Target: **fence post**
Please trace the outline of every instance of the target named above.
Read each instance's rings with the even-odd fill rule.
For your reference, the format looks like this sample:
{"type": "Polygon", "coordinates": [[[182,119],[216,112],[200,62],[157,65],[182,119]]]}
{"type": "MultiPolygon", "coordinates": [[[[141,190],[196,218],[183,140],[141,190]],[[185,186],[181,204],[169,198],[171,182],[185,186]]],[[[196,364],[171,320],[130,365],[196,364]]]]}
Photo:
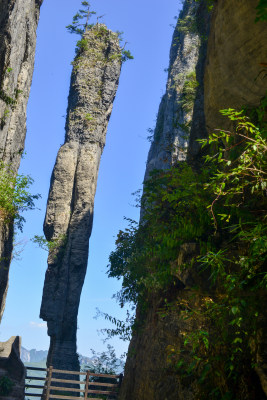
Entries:
{"type": "Polygon", "coordinates": [[[86,372],[86,377],[85,392],[84,396],[87,400],[88,393],[89,379],[90,372],[88,369],[86,372]]]}
{"type": "Polygon", "coordinates": [[[44,399],[49,400],[50,394],[51,379],[52,379],[53,368],[54,367],[50,366],[48,372],[47,382],[46,397],[46,398],[44,399]]]}
{"type": "Polygon", "coordinates": [[[123,375],[122,372],[119,376],[119,389],[121,386],[123,378],[123,375]]]}

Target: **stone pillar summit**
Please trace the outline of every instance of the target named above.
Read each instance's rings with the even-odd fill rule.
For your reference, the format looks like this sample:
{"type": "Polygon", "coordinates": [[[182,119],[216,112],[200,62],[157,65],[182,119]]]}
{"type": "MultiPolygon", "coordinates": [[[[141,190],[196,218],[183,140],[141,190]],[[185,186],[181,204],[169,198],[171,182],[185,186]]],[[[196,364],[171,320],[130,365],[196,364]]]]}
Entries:
{"type": "Polygon", "coordinates": [[[81,292],[87,267],[89,239],[92,230],[94,199],[100,160],[105,143],[106,131],[118,85],[122,60],[118,35],[108,30],[104,24],[97,24],[84,33],[82,40],[78,42],[78,48],[77,55],[73,63],[67,115],[65,143],[59,150],[52,175],[44,225],[44,232],[47,240],[56,244],[50,250],[48,258],[48,266],[45,278],[41,308],[40,317],[47,322],[50,339],[50,346],[47,364],[63,370],[79,370],[79,364],[76,347],[77,316],[81,292]]]}

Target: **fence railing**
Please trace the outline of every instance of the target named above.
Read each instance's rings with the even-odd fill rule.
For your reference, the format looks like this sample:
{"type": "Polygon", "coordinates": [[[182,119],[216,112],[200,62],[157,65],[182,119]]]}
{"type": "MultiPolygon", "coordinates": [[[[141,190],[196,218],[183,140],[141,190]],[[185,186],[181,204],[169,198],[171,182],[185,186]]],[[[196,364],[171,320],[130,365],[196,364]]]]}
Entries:
{"type": "Polygon", "coordinates": [[[32,397],[38,397],[43,400],[58,399],[75,400],[75,399],[79,400],[83,397],[87,399],[102,400],[104,395],[105,400],[117,399],[118,391],[122,381],[123,375],[100,374],[91,372],[89,370],[84,372],[61,370],[55,369],[51,366],[48,368],[40,368],[27,366],[26,386],[25,394],[25,398],[32,397]],[[29,371],[41,372],[44,376],[34,376],[34,372],[28,375],[29,371]],[[26,390],[38,389],[41,393],[35,393],[26,390]],[[40,381],[44,384],[33,384],[32,381],[40,381]],[[74,379],[66,379],[70,374],[74,379]],[[64,375],[64,379],[60,379],[60,375],[64,375]],[[102,399],[94,397],[100,395],[102,399]]]}

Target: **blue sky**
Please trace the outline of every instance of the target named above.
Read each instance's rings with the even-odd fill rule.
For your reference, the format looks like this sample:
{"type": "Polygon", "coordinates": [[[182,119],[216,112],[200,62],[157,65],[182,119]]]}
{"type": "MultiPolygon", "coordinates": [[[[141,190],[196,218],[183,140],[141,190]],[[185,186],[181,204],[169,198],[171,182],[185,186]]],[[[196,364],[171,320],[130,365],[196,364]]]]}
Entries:
{"type": "MultiPolygon", "coordinates": [[[[124,216],[139,219],[139,210],[133,206],[135,198],[130,194],[141,188],[145,169],[145,164],[149,147],[147,129],[154,126],[160,100],[165,90],[167,74],[163,70],[168,67],[169,52],[173,30],[171,26],[181,6],[179,0],[92,0],[91,4],[98,15],[106,14],[102,20],[110,29],[122,31],[128,47],[134,56],[134,60],[128,61],[123,65],[118,91],[108,129],[106,145],[101,161],[96,195],[93,231],[90,241],[90,250],[87,275],[82,294],[78,319],[78,351],[84,355],[90,355],[90,347],[101,352],[105,347],[97,331],[109,325],[102,319],[95,320],[96,308],[111,314],[120,319],[126,314],[111,297],[120,287],[120,283],[113,279],[108,279],[106,273],[109,253],[114,249],[116,235],[125,225],[124,216]]],[[[28,105],[26,154],[21,164],[21,172],[32,176],[35,181],[31,191],[43,195],[37,205],[39,209],[25,214],[26,219],[23,234],[16,238],[16,242],[22,241],[23,245],[15,246],[18,251],[25,244],[19,260],[14,260],[11,267],[9,292],[7,298],[6,308],[0,329],[1,341],[7,340],[11,335],[22,335],[22,345],[27,348],[48,349],[49,343],[44,322],[39,319],[39,314],[46,264],[47,253],[29,241],[35,234],[42,235],[42,228],[51,174],[58,149],[64,141],[64,128],[71,69],[75,46],[78,36],[69,34],[65,28],[80,7],[81,0],[44,0],[38,30],[35,68],[32,87],[28,105]]],[[[127,350],[127,344],[116,339],[112,342],[119,355],[127,350]]]]}

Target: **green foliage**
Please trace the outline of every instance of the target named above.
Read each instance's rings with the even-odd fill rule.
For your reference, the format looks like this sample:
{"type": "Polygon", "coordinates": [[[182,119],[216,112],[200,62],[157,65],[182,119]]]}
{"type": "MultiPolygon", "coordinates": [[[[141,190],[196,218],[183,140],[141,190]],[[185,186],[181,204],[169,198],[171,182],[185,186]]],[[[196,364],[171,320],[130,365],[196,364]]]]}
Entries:
{"type": "Polygon", "coordinates": [[[117,358],[115,351],[115,350],[111,345],[107,345],[107,350],[100,353],[92,349],[91,350],[92,365],[88,366],[91,372],[95,373],[104,374],[108,374],[113,375],[118,373],[118,370],[122,370],[123,368],[123,364],[124,364],[121,360],[117,358]]]}
{"type": "Polygon", "coordinates": [[[10,167],[6,165],[2,162],[0,162],[0,219],[6,223],[8,223],[14,220],[18,228],[22,231],[23,224],[25,220],[21,213],[22,212],[27,210],[31,210],[35,208],[34,201],[41,197],[39,194],[34,195],[30,194],[29,189],[32,183],[33,183],[33,179],[28,175],[15,174],[10,167]]]}
{"type": "Polygon", "coordinates": [[[197,33],[198,30],[197,25],[196,17],[193,15],[189,15],[181,19],[180,17],[178,20],[178,31],[185,34],[192,34],[197,33]]]}
{"type": "Polygon", "coordinates": [[[0,99],[4,101],[7,105],[11,105],[10,106],[15,104],[16,103],[16,99],[14,99],[9,96],[2,90],[0,90],[0,99]]]}
{"type": "Polygon", "coordinates": [[[264,118],[266,97],[259,107],[252,112],[253,122],[243,112],[230,109],[220,111],[233,122],[234,129],[230,131],[218,130],[201,143],[206,150],[205,163],[199,172],[189,165],[181,162],[170,170],[154,172],[145,184],[142,205],[144,213],[140,226],[130,219],[128,229],[119,232],[116,243],[116,250],[110,254],[109,277],[122,278],[122,290],[116,295],[122,307],[128,302],[138,304],[138,308],[145,307],[152,295],[165,293],[169,288],[177,285],[177,272],[192,268],[199,273],[199,278],[209,275],[209,291],[192,288],[192,299],[181,303],[175,301],[167,304],[164,313],[176,312],[178,318],[200,322],[204,327],[186,332],[182,349],[172,349],[171,358],[173,367],[177,373],[183,376],[199,376],[199,399],[240,399],[238,392],[238,380],[240,376],[248,376],[255,365],[261,332],[264,326],[263,305],[267,298],[267,275],[265,264],[267,251],[266,196],[267,183],[266,140],[267,132],[264,118]],[[183,243],[196,243],[200,255],[191,258],[190,262],[178,265],[177,259],[183,243]]]}
{"type": "Polygon", "coordinates": [[[94,25],[92,24],[88,24],[89,20],[92,16],[96,14],[96,12],[95,11],[91,11],[90,6],[91,8],[90,3],[86,1],[82,1],[82,4],[83,8],[81,9],[74,15],[72,23],[66,27],[69,32],[77,34],[82,35],[89,29],[94,25]]]}
{"type": "Polygon", "coordinates": [[[142,224],[138,226],[135,221],[129,220],[129,227],[124,231],[119,232],[116,242],[116,251],[110,254],[110,265],[108,273],[110,277],[123,277],[122,290],[118,298],[122,307],[127,302],[136,303],[147,296],[147,291],[159,290],[169,284],[173,278],[168,264],[176,258],[178,250],[181,244],[191,239],[202,241],[207,240],[213,229],[209,215],[206,210],[209,203],[208,191],[204,189],[207,172],[200,174],[196,172],[183,161],[173,169],[166,171],[154,171],[151,177],[145,184],[142,202],[142,206],[145,211],[142,224]]]}
{"type": "Polygon", "coordinates": [[[89,113],[86,113],[85,115],[85,119],[88,121],[90,121],[94,120],[93,116],[89,113]]]}
{"type": "MultiPolygon", "coordinates": [[[[210,13],[213,9],[215,0],[205,0],[208,11],[210,11],[210,13]]],[[[195,2],[200,2],[200,0],[195,0],[195,2]]]]}
{"type": "Polygon", "coordinates": [[[13,388],[14,384],[14,382],[9,378],[5,376],[2,376],[0,379],[0,395],[3,396],[8,396],[11,392],[13,388]]]}
{"type": "Polygon", "coordinates": [[[49,251],[53,251],[63,247],[66,245],[67,236],[63,234],[61,235],[59,235],[59,237],[53,240],[49,241],[43,236],[35,235],[31,241],[36,244],[42,249],[49,252],[49,251]]]}
{"type": "Polygon", "coordinates": [[[131,59],[134,59],[133,55],[131,54],[130,50],[122,50],[121,55],[122,62],[124,62],[131,59]]]}
{"type": "MultiPolygon", "coordinates": [[[[102,312],[98,309],[97,308],[97,313],[95,317],[96,319],[99,317],[104,317],[104,319],[110,322],[115,325],[115,328],[105,328],[100,330],[100,332],[106,336],[106,337],[105,341],[115,337],[115,336],[124,341],[129,341],[131,338],[132,333],[134,326],[135,321],[133,320],[135,319],[133,314],[128,310],[127,311],[127,316],[125,321],[119,320],[116,318],[106,313],[102,312]]],[[[134,307],[132,310],[133,311],[134,307]]]]}
{"type": "MultiPolygon", "coordinates": [[[[92,364],[87,366],[86,366],[85,370],[89,370],[93,373],[111,375],[116,375],[123,370],[124,364],[122,360],[117,358],[114,348],[110,345],[107,345],[107,350],[100,353],[95,351],[91,349],[92,364]]],[[[111,390],[110,386],[105,386],[103,385],[100,387],[92,383],[111,384],[116,384],[117,382],[116,378],[102,377],[98,377],[90,376],[90,390],[105,390],[109,391],[111,390]]],[[[108,395],[90,394],[90,398],[113,399],[117,398],[117,396],[113,397],[114,396],[108,395]]]]}
{"type": "Polygon", "coordinates": [[[256,8],[257,12],[257,14],[255,22],[262,21],[267,21],[267,0],[260,0],[256,8]]]}
{"type": "Polygon", "coordinates": [[[6,120],[10,113],[10,110],[7,108],[5,108],[4,112],[1,118],[0,119],[0,129],[3,129],[6,123],[6,120]]]}
{"type": "Polygon", "coordinates": [[[192,72],[186,75],[186,79],[182,90],[182,97],[180,102],[183,110],[185,111],[183,112],[188,112],[192,111],[193,108],[196,95],[196,91],[199,84],[196,79],[196,75],[195,71],[192,72]]]}
{"type": "MultiPolygon", "coordinates": [[[[78,13],[76,13],[71,24],[66,27],[69,32],[81,35],[83,37],[76,43],[76,54],[78,55],[82,52],[89,50],[88,45],[88,40],[84,37],[84,33],[96,26],[96,28],[93,32],[96,38],[104,38],[105,42],[107,40],[107,36],[109,36],[109,32],[107,28],[98,24],[98,19],[104,16],[97,17],[97,24],[88,24],[89,19],[97,12],[90,10],[90,4],[86,1],[82,2],[83,9],[80,9],[78,13]]],[[[130,59],[134,58],[130,51],[125,49],[126,42],[122,48],[121,46],[121,52],[117,54],[114,54],[105,59],[106,61],[110,61],[118,59],[124,62],[130,59]]],[[[117,36],[120,42],[123,40],[122,37],[123,32],[118,31],[113,35],[117,36]]],[[[77,62],[78,56],[73,63],[75,69],[79,68],[77,62]]]]}
{"type": "Polygon", "coordinates": [[[77,52],[81,51],[85,51],[88,50],[88,41],[86,39],[82,38],[81,40],[77,41],[76,45],[77,47],[77,52]]]}

